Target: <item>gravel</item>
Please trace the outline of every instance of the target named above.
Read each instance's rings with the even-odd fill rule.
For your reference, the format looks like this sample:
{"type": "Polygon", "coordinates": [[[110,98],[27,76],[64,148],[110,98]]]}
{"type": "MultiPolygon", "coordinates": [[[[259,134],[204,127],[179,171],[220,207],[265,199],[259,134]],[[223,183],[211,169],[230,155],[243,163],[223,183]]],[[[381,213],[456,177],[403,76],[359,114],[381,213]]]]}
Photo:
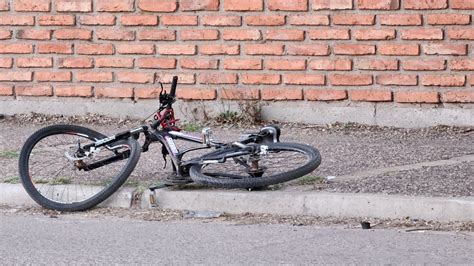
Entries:
{"type": "MultiPolygon", "coordinates": [[[[427,167],[420,170],[413,170],[394,172],[335,183],[329,183],[322,177],[348,175],[366,170],[453,158],[474,153],[474,129],[443,126],[419,129],[404,129],[385,127],[366,126],[355,124],[339,124],[318,126],[282,123],[282,141],[290,141],[306,143],[320,149],[323,160],[321,165],[301,187],[304,178],[273,187],[272,189],[303,190],[320,190],[344,192],[354,192],[434,196],[472,196],[474,180],[472,163],[467,162],[449,166],[435,167],[427,167]]],[[[140,125],[142,121],[126,119],[115,119],[103,116],[91,115],[80,117],[48,116],[36,114],[0,118],[0,153],[0,181],[14,182],[18,180],[17,155],[26,138],[38,129],[48,124],[63,123],[72,123],[84,125],[109,135],[140,125]]],[[[149,152],[142,154],[139,164],[129,179],[129,185],[149,185],[163,178],[170,169],[169,163],[164,171],[160,145],[152,145],[149,152]]],[[[255,126],[239,127],[228,125],[213,126],[215,138],[225,141],[236,140],[241,132],[257,131],[260,125],[255,126]]]]}

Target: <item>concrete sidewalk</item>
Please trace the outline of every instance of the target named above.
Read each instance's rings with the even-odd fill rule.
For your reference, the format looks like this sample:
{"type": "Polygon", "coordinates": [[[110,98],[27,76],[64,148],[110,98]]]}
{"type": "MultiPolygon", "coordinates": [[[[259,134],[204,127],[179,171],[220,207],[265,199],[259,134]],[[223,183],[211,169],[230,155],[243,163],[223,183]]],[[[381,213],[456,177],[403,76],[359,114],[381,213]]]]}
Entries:
{"type": "MultiPolygon", "coordinates": [[[[232,214],[243,214],[247,213],[285,215],[304,215],[324,217],[349,218],[370,218],[393,219],[409,217],[415,219],[440,222],[452,222],[456,221],[467,222],[474,221],[474,197],[455,198],[437,197],[418,197],[372,194],[332,193],[320,192],[296,192],[262,191],[222,190],[209,190],[205,189],[189,190],[180,190],[164,188],[152,192],[148,190],[138,198],[139,207],[144,209],[156,207],[149,202],[152,197],[157,206],[166,209],[202,211],[214,211],[232,214]]],[[[37,206],[19,184],[0,184],[0,204],[37,206]]],[[[129,188],[122,188],[100,206],[105,207],[131,208],[137,200],[136,190],[129,188]]]]}

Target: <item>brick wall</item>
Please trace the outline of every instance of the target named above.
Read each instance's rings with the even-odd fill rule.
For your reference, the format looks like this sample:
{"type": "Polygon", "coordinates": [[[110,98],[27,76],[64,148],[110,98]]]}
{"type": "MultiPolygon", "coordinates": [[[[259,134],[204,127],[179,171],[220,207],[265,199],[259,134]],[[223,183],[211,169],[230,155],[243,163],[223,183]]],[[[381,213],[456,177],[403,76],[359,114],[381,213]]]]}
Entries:
{"type": "Polygon", "coordinates": [[[179,97],[183,99],[258,99],[267,100],[387,102],[394,105],[416,103],[428,103],[428,107],[442,103],[474,103],[474,97],[474,33],[473,20],[474,0],[219,0],[45,0],[0,0],[0,96],[20,96],[54,97],[127,98],[141,99],[157,97],[159,90],[156,82],[170,83],[172,75],[179,74],[180,80],[179,97]]]}

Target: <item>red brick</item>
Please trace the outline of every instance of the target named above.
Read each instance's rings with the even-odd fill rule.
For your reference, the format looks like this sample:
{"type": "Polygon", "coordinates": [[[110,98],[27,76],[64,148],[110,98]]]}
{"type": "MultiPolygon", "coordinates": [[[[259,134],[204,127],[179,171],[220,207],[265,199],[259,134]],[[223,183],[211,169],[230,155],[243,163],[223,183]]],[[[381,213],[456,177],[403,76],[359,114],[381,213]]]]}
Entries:
{"type": "Polygon", "coordinates": [[[336,25],[374,25],[375,23],[375,15],[359,14],[337,14],[332,16],[332,23],[336,25]]]}
{"type": "Polygon", "coordinates": [[[37,47],[37,52],[41,54],[71,54],[73,53],[72,44],[58,43],[49,43],[45,44],[37,44],[36,49],[37,47]]]}
{"type": "Polygon", "coordinates": [[[14,0],[14,7],[15,11],[26,12],[49,12],[51,9],[51,0],[33,0],[35,1],[27,0],[14,0]]]}
{"type": "Polygon", "coordinates": [[[293,25],[304,26],[316,26],[329,25],[329,17],[326,15],[295,15],[293,16],[289,16],[288,21],[289,19],[289,24],[293,25]]]}
{"type": "Polygon", "coordinates": [[[434,59],[430,60],[403,60],[402,63],[403,70],[414,71],[428,71],[445,70],[446,68],[446,64],[444,59],[434,59]]]}
{"type": "Polygon", "coordinates": [[[196,53],[196,45],[172,44],[174,45],[157,45],[157,49],[159,54],[164,55],[195,55],[196,53]]]}
{"type": "Polygon", "coordinates": [[[12,32],[9,30],[0,29],[0,40],[2,40],[11,39],[12,35],[12,32]]]}
{"type": "Polygon", "coordinates": [[[92,58],[80,57],[76,58],[62,58],[58,59],[58,67],[61,68],[92,68],[93,66],[93,62],[92,58]]]}
{"type": "Polygon", "coordinates": [[[248,55],[283,55],[284,51],[284,45],[278,44],[247,44],[245,48],[245,53],[248,55]]]}
{"type": "Polygon", "coordinates": [[[261,96],[262,100],[302,100],[303,98],[303,93],[301,89],[291,88],[287,89],[279,88],[265,88],[261,90],[261,96]]]}
{"type": "Polygon", "coordinates": [[[143,11],[156,12],[174,12],[177,10],[178,6],[178,1],[174,0],[137,0],[137,7],[143,11]]]}
{"type": "Polygon", "coordinates": [[[470,27],[466,28],[462,28],[452,29],[448,29],[448,35],[450,39],[455,40],[474,40],[474,28],[470,27]]]}
{"type": "Polygon", "coordinates": [[[96,67],[103,68],[133,68],[134,64],[134,59],[132,58],[120,58],[114,57],[112,58],[97,58],[95,59],[96,63],[96,67]]]}
{"type": "Polygon", "coordinates": [[[181,11],[215,11],[219,10],[219,0],[198,0],[200,1],[192,0],[181,0],[179,5],[181,11]]]}
{"type": "Polygon", "coordinates": [[[181,68],[186,69],[217,69],[218,67],[218,60],[216,59],[201,59],[182,58],[180,61],[181,68]]]}
{"type": "Polygon", "coordinates": [[[331,85],[338,86],[362,86],[369,85],[373,84],[372,77],[372,75],[362,74],[332,74],[328,77],[331,84],[331,85]]]}
{"type": "Polygon", "coordinates": [[[441,98],[443,102],[447,102],[466,103],[474,103],[474,91],[470,90],[472,91],[452,91],[444,92],[441,94],[441,98]]]}
{"type": "Polygon", "coordinates": [[[400,0],[357,0],[357,5],[358,9],[365,10],[391,10],[398,9],[400,0]]]}
{"type": "Polygon", "coordinates": [[[333,10],[348,9],[352,9],[353,7],[352,0],[312,0],[312,6],[313,10],[329,9],[333,10]]]}
{"type": "Polygon", "coordinates": [[[50,40],[52,35],[51,31],[50,30],[38,29],[25,29],[23,30],[18,30],[17,33],[17,38],[20,39],[40,40],[50,40]]]}
{"type": "Polygon", "coordinates": [[[0,26],[30,26],[34,25],[34,17],[32,16],[18,15],[3,15],[3,13],[1,17],[0,15],[0,26]]]}
{"type": "Polygon", "coordinates": [[[157,40],[168,41],[172,41],[176,40],[176,32],[173,30],[169,30],[161,29],[159,30],[154,29],[150,30],[142,30],[137,33],[137,36],[139,40],[157,40]]]}
{"type": "Polygon", "coordinates": [[[154,15],[128,15],[126,16],[122,16],[121,19],[121,24],[125,26],[154,26],[158,25],[158,17],[154,15]]]}
{"type": "Polygon", "coordinates": [[[285,16],[281,15],[256,15],[254,16],[247,16],[243,19],[247,25],[254,26],[281,26],[285,24],[285,16]]]}
{"type": "Polygon", "coordinates": [[[261,38],[261,34],[259,30],[255,29],[227,29],[222,32],[222,38],[225,40],[237,40],[241,41],[252,40],[260,40],[261,38]]]}
{"type": "Polygon", "coordinates": [[[219,39],[219,33],[217,30],[213,29],[186,29],[180,31],[180,39],[184,41],[191,41],[189,40],[198,41],[211,40],[215,40],[219,39]]]}
{"type": "Polygon", "coordinates": [[[161,88],[134,88],[134,95],[136,99],[150,99],[159,98],[159,95],[161,91],[161,88]]]}
{"type": "Polygon", "coordinates": [[[176,59],[174,58],[159,58],[151,57],[149,58],[139,58],[138,61],[138,66],[139,68],[148,69],[175,69],[176,67],[176,59]]]}
{"type": "Polygon", "coordinates": [[[56,7],[56,11],[61,12],[91,12],[92,10],[92,0],[55,0],[56,7]]]}
{"type": "Polygon", "coordinates": [[[71,26],[75,25],[75,16],[73,15],[45,15],[43,16],[39,16],[38,18],[38,22],[40,26],[71,26]]]}
{"type": "Polygon", "coordinates": [[[470,24],[470,22],[471,16],[466,14],[429,14],[427,20],[428,24],[433,25],[466,25],[470,24]]]}
{"type": "Polygon", "coordinates": [[[221,97],[222,99],[231,100],[258,100],[260,97],[260,93],[259,89],[255,88],[222,88],[221,91],[221,97]]]}
{"type": "Polygon", "coordinates": [[[352,69],[352,61],[348,59],[322,59],[318,60],[311,60],[309,64],[309,67],[314,70],[336,71],[348,71],[352,69]]]}
{"type": "Polygon", "coordinates": [[[217,95],[215,89],[200,89],[187,88],[179,90],[178,89],[177,94],[178,98],[188,100],[212,100],[216,99],[217,95]]]}
{"type": "MultiPolygon", "coordinates": [[[[178,84],[195,84],[195,76],[194,74],[186,73],[180,73],[179,76],[178,84]]],[[[175,73],[165,73],[161,74],[158,74],[157,79],[159,81],[160,81],[165,84],[171,84],[174,76],[177,74],[175,73]]]]}
{"type": "Polygon", "coordinates": [[[13,64],[13,59],[11,58],[0,58],[0,68],[12,68],[13,64]]]}
{"type": "Polygon", "coordinates": [[[421,29],[409,29],[401,30],[401,39],[406,40],[442,40],[443,38],[443,33],[442,29],[423,29],[419,28],[421,29]]]}
{"type": "Polygon", "coordinates": [[[12,96],[13,94],[13,87],[12,85],[8,85],[0,84],[0,95],[3,96],[12,96]]]}
{"type": "Polygon", "coordinates": [[[53,94],[51,86],[47,85],[19,85],[15,86],[15,91],[18,96],[52,96],[53,94]]]}
{"type": "Polygon", "coordinates": [[[97,11],[102,12],[129,12],[134,11],[133,4],[134,6],[134,1],[132,0],[101,0],[97,2],[95,7],[97,11]]]}
{"type": "Polygon", "coordinates": [[[29,57],[31,58],[17,58],[16,61],[17,67],[22,68],[46,68],[51,67],[53,66],[53,62],[52,58],[35,58],[29,57]]]}
{"type": "Polygon", "coordinates": [[[307,100],[316,101],[332,101],[343,100],[347,99],[347,92],[344,90],[321,90],[309,89],[304,91],[304,93],[307,100]]]}
{"type": "Polygon", "coordinates": [[[293,45],[287,45],[287,53],[290,55],[301,55],[312,56],[329,55],[330,51],[328,45],[324,44],[305,44],[295,45],[291,44],[293,45]]]}
{"type": "Polygon", "coordinates": [[[114,49],[112,44],[76,44],[75,49],[77,54],[98,55],[111,55],[114,53],[114,49]]]}
{"type": "Polygon", "coordinates": [[[473,10],[474,10],[474,1],[472,0],[450,0],[450,8],[455,9],[473,10]]]}
{"type": "Polygon", "coordinates": [[[419,45],[417,44],[380,44],[378,47],[378,52],[382,55],[389,55],[393,56],[400,55],[414,56],[419,55],[420,51],[419,50],[419,45]]]}
{"type": "Polygon", "coordinates": [[[206,73],[199,73],[198,78],[198,82],[201,84],[236,84],[237,82],[237,74],[227,73],[213,73],[210,72],[206,73]]]}
{"type": "Polygon", "coordinates": [[[426,55],[466,55],[467,53],[467,45],[465,44],[459,44],[439,43],[435,43],[433,44],[429,44],[423,45],[423,49],[426,55]]]}
{"type": "Polygon", "coordinates": [[[241,80],[243,84],[261,85],[264,84],[274,84],[272,85],[280,84],[280,75],[276,74],[250,74],[246,73],[241,75],[241,80]]]}
{"type": "Polygon", "coordinates": [[[383,102],[392,101],[392,92],[388,90],[350,90],[349,93],[349,98],[353,101],[362,101],[379,102],[383,102]]]}
{"type": "Polygon", "coordinates": [[[33,52],[33,45],[29,44],[5,43],[7,44],[0,44],[0,54],[28,54],[33,52]]]}
{"type": "Polygon", "coordinates": [[[455,87],[464,86],[466,82],[466,80],[465,76],[445,75],[424,75],[422,78],[422,85],[427,86],[436,86],[455,87]]]}
{"type": "Polygon", "coordinates": [[[55,30],[54,35],[56,39],[61,40],[91,40],[92,38],[92,31],[87,29],[69,28],[67,29],[59,29],[55,30]]]}
{"type": "Polygon", "coordinates": [[[224,59],[224,69],[233,70],[261,70],[262,68],[262,60],[260,59],[239,59],[227,58],[229,59],[224,59]]]}
{"type": "Polygon", "coordinates": [[[454,59],[450,61],[450,68],[451,70],[462,71],[470,71],[474,70],[474,59],[454,59]]]}
{"type": "Polygon", "coordinates": [[[398,70],[398,61],[396,60],[362,60],[357,63],[357,68],[361,70],[376,70],[381,71],[394,70],[398,70]]]}
{"type": "Polygon", "coordinates": [[[208,44],[206,45],[202,45],[199,47],[200,51],[201,54],[206,55],[238,55],[240,52],[240,46],[238,45],[226,45],[212,44],[208,44]]]}
{"type": "Polygon", "coordinates": [[[123,88],[119,87],[96,87],[95,90],[95,96],[99,98],[132,98],[133,96],[133,88],[127,87],[123,88]]]}
{"type": "Polygon", "coordinates": [[[325,77],[324,75],[314,74],[286,74],[284,75],[283,76],[283,80],[284,84],[299,85],[325,85],[325,77]]]}
{"type": "Polygon", "coordinates": [[[202,16],[201,21],[202,25],[209,26],[241,26],[241,18],[240,16],[222,15],[210,15],[208,16],[202,16]]]}
{"type": "Polygon", "coordinates": [[[0,0],[0,11],[9,11],[10,9],[9,4],[9,0],[0,0]]]}
{"type": "Polygon", "coordinates": [[[288,59],[267,59],[265,63],[265,68],[271,70],[305,70],[306,68],[306,61],[303,59],[294,60],[288,59]]]}
{"type": "Polygon", "coordinates": [[[0,71],[0,81],[32,81],[32,72],[22,71],[2,71],[4,70],[0,71]]]}
{"type": "Polygon", "coordinates": [[[349,30],[345,29],[320,29],[316,30],[308,30],[309,38],[315,40],[346,40],[350,39],[349,30]]]}
{"type": "Polygon", "coordinates": [[[154,73],[133,72],[128,71],[126,72],[118,72],[116,73],[118,81],[122,83],[138,83],[142,84],[149,83],[153,83],[154,81],[154,73]]]}
{"type": "Polygon", "coordinates": [[[263,11],[263,0],[225,0],[224,3],[224,10],[227,11],[263,11]]]}
{"type": "Polygon", "coordinates": [[[153,54],[155,53],[155,49],[153,44],[118,44],[117,46],[116,44],[117,53],[122,54],[153,54]]]}
{"type": "Polygon", "coordinates": [[[85,15],[80,17],[79,22],[83,25],[103,25],[103,26],[107,25],[112,26],[110,25],[115,25],[116,19],[117,18],[113,15],[109,14],[103,14],[99,15],[85,15]]]}
{"type": "Polygon", "coordinates": [[[91,97],[93,96],[92,91],[92,87],[90,86],[55,86],[54,91],[55,96],[62,97],[91,97]]]}
{"type": "Polygon", "coordinates": [[[111,72],[103,72],[88,71],[84,72],[75,72],[76,80],[79,82],[112,82],[113,80],[113,73],[111,72]]]}
{"type": "Polygon", "coordinates": [[[303,30],[291,29],[279,29],[275,30],[271,29],[272,30],[267,30],[265,33],[265,38],[268,40],[272,40],[291,41],[300,41],[304,40],[304,32],[303,30]]]}
{"type": "Polygon", "coordinates": [[[340,45],[335,45],[333,48],[334,53],[338,55],[371,55],[375,54],[375,45],[352,44],[338,44],[340,45]]]}
{"type": "Polygon", "coordinates": [[[386,85],[395,85],[412,86],[416,86],[417,84],[417,77],[416,75],[396,74],[384,74],[382,75],[378,75],[376,78],[376,82],[377,84],[386,85]]]}
{"type": "Polygon", "coordinates": [[[34,74],[34,79],[39,82],[68,82],[72,80],[72,76],[71,72],[55,71],[36,71],[34,74]]]}
{"type": "Polygon", "coordinates": [[[128,30],[123,30],[108,28],[104,29],[99,29],[94,32],[99,40],[110,40],[123,41],[127,41],[134,40],[135,38],[134,31],[128,30]]]}
{"type": "Polygon", "coordinates": [[[295,0],[291,1],[285,0],[268,0],[267,2],[267,6],[269,10],[274,11],[307,11],[308,9],[308,0],[295,0]]]}
{"type": "Polygon", "coordinates": [[[402,103],[439,103],[439,96],[437,92],[427,91],[397,91],[394,96],[394,100],[397,102],[402,103]]]}
{"type": "Polygon", "coordinates": [[[199,17],[192,15],[171,15],[169,16],[162,16],[161,19],[161,23],[165,26],[194,26],[198,25],[198,21],[197,18],[199,17]]]}
{"type": "Polygon", "coordinates": [[[354,38],[357,40],[390,40],[395,39],[396,35],[396,33],[394,29],[358,29],[354,31],[354,38]]]}
{"type": "Polygon", "coordinates": [[[404,9],[427,10],[425,9],[446,9],[448,5],[447,4],[447,0],[428,0],[424,1],[416,0],[405,0],[403,1],[404,5],[404,9]]]}
{"type": "Polygon", "coordinates": [[[378,15],[378,19],[379,19],[381,25],[402,26],[409,26],[422,25],[422,16],[418,14],[392,14],[388,15],[378,15]]]}

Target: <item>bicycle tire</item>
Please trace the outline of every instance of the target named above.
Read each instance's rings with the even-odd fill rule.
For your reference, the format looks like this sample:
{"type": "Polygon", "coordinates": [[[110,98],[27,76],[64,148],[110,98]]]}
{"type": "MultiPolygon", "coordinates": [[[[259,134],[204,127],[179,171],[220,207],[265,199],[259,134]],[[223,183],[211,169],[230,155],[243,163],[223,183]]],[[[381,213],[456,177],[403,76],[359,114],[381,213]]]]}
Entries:
{"type": "MultiPolygon", "coordinates": [[[[321,157],[319,151],[311,146],[295,143],[272,143],[267,144],[269,153],[277,153],[285,151],[294,152],[304,155],[307,159],[305,163],[293,169],[272,175],[266,175],[263,173],[261,177],[255,176],[251,176],[246,172],[243,176],[231,174],[230,170],[225,173],[206,173],[205,168],[209,165],[217,165],[215,168],[221,167],[219,164],[195,164],[190,167],[190,176],[195,183],[210,186],[224,188],[257,188],[289,181],[301,177],[314,171],[321,164],[321,157]]],[[[235,153],[236,149],[234,148],[228,148],[228,149],[218,153],[221,157],[227,154],[235,153]]]]}
{"type": "Polygon", "coordinates": [[[66,159],[67,148],[61,147],[70,144],[68,139],[65,144],[58,142],[58,152],[54,154],[55,145],[47,146],[43,142],[64,138],[82,140],[91,143],[106,136],[89,128],[72,125],[54,125],[40,129],[28,138],[21,151],[19,161],[19,168],[20,176],[23,186],[32,199],[44,208],[60,211],[81,211],[89,209],[104,201],[120,188],[134,169],[139,159],[141,151],[138,141],[132,138],[117,141],[112,143],[114,150],[104,149],[98,153],[107,153],[117,155],[117,150],[121,148],[130,153],[127,159],[104,165],[89,171],[77,171],[74,163],[66,159]],[[65,162],[63,167],[55,174],[49,174],[55,165],[65,162]],[[110,176],[110,180],[105,179],[112,170],[110,164],[117,169],[118,173],[110,176]],[[73,175],[76,179],[69,176],[63,177],[59,176],[71,166],[69,174],[73,175]],[[37,174],[33,170],[37,159],[41,163],[37,163],[41,167],[37,174]],[[42,165],[46,159],[57,155],[57,158],[50,159],[51,165],[42,165]],[[63,199],[67,188],[67,200],[63,199]],[[59,198],[59,192],[62,188],[61,198],[63,202],[59,198]],[[71,199],[75,191],[76,200],[71,199]],[[94,176],[85,178],[86,173],[94,176]],[[105,166],[109,166],[104,174],[105,166]],[[80,182],[90,182],[84,185],[80,182]],[[44,193],[43,188],[49,190],[44,193]],[[61,153],[66,149],[65,154],[61,153]]]}

